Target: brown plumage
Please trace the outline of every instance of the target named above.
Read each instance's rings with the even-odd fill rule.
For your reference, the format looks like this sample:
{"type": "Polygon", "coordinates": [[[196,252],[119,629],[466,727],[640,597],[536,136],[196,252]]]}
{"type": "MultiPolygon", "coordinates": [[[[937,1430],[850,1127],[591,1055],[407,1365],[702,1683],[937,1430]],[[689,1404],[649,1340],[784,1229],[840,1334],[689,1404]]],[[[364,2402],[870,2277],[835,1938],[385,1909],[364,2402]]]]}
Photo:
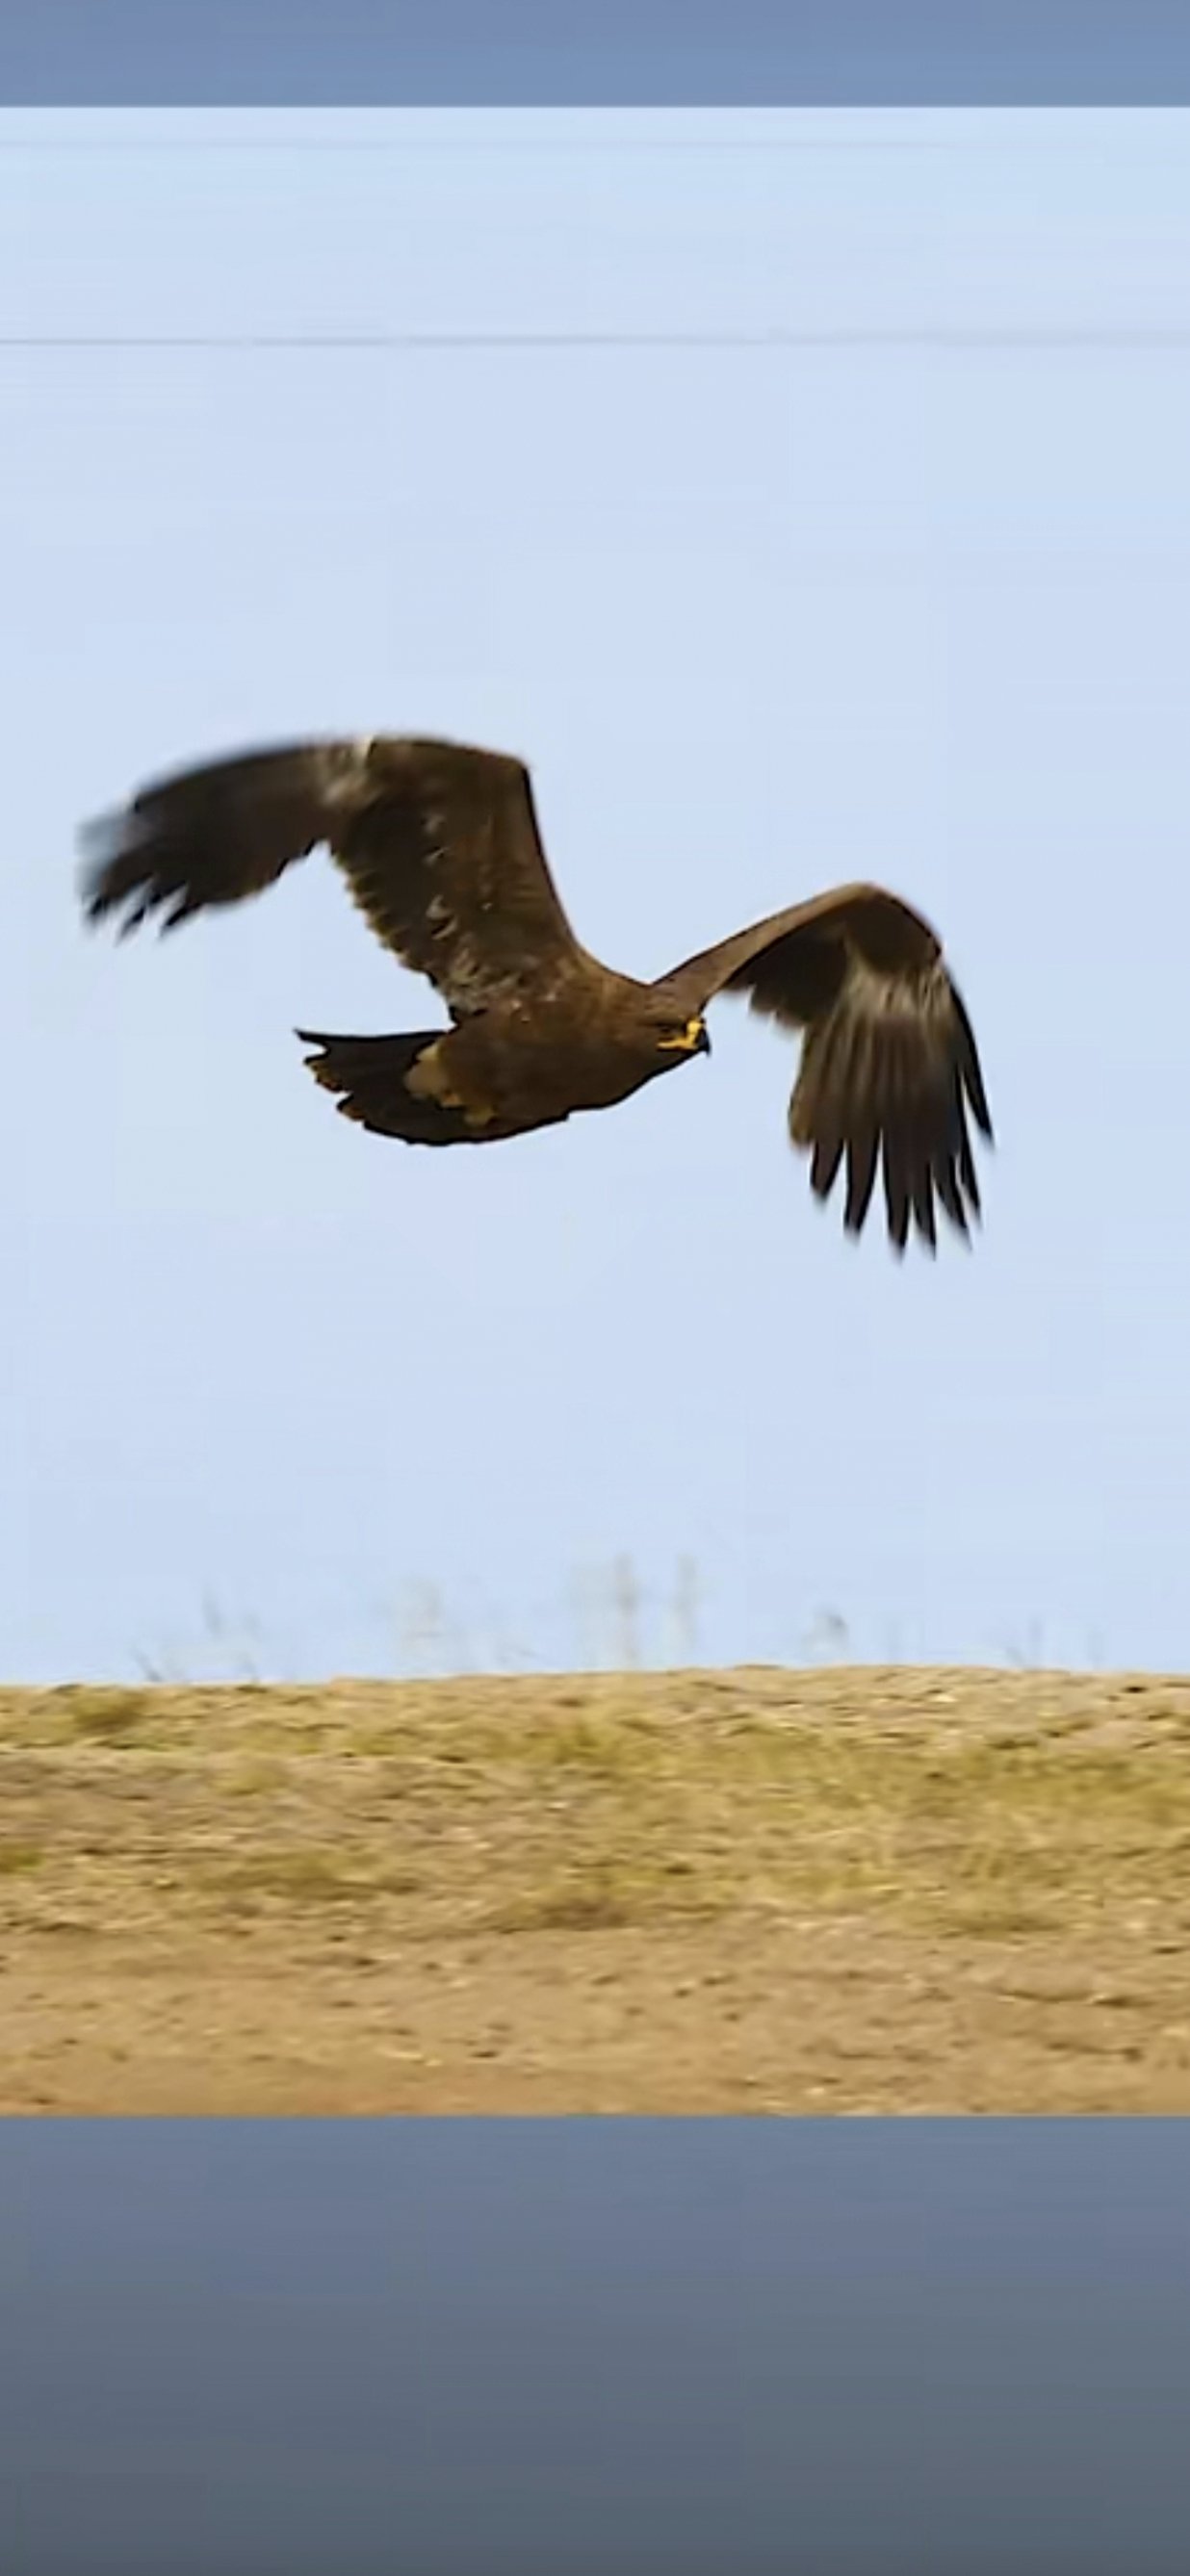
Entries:
{"type": "Polygon", "coordinates": [[[936,1200],[963,1235],[980,1204],[966,1111],[989,1140],[992,1133],[973,1033],[932,928],[896,896],[872,885],[847,885],[770,916],[646,984],[609,970],[578,944],[557,896],[542,847],[527,768],[514,757],[439,741],[383,738],[301,745],[228,760],[149,785],[128,807],[90,827],[84,907],[91,922],[116,914],[122,935],[152,915],[167,930],[194,913],[259,893],[320,843],[327,843],[374,932],[405,965],[428,976],[448,1006],[450,1027],[398,1036],[338,1037],[297,1032],[317,1052],[306,1060],[345,1114],[375,1132],[422,1144],[496,1141],[619,1102],[690,1055],[710,1052],[703,1012],[718,993],[748,994],[753,1009],[803,1033],[802,1057],[788,1112],[792,1142],[810,1155],[811,1187],[824,1199],[846,1165],[845,1226],[858,1234],[882,1166],[890,1240],[901,1251],[912,1224],[933,1248],[936,1200]]]}

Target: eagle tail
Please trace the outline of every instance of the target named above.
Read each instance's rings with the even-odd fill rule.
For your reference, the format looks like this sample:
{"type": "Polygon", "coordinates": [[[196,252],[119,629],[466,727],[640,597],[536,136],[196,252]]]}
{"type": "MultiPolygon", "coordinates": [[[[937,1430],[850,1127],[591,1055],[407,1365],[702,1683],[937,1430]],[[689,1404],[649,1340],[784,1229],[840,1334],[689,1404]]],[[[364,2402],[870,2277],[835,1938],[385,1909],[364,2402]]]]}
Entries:
{"type": "Polygon", "coordinates": [[[440,1029],[387,1036],[333,1036],[301,1030],[295,1032],[301,1042],[319,1051],[305,1059],[319,1084],[338,1096],[339,1112],[375,1133],[413,1143],[440,1145],[476,1140],[476,1131],[460,1110],[406,1088],[406,1078],[423,1052],[443,1039],[444,1031],[440,1029]]]}

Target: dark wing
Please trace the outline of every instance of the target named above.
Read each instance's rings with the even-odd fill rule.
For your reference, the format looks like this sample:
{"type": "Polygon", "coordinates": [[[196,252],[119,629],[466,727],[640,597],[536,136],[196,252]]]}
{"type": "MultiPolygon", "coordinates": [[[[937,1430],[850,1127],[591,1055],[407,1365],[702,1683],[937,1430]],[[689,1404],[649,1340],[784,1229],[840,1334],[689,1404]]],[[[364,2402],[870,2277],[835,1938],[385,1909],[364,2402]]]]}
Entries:
{"type": "Polygon", "coordinates": [[[83,902],[90,921],[118,914],[122,935],[153,914],[167,930],[200,910],[257,895],[321,842],[327,843],[375,933],[406,965],[432,979],[457,1017],[582,972],[587,962],[570,929],[544,858],[527,769],[514,757],[439,741],[383,738],[308,744],[230,759],[152,784],[122,810],[88,827],[83,902]]]}
{"type": "Polygon", "coordinates": [[[912,1219],[929,1247],[935,1245],[935,1197],[962,1234],[981,1205],[966,1112],[990,1142],[992,1131],[973,1031],[933,930],[918,914],[882,888],[860,885],[836,890],[757,924],[690,960],[660,981],[680,1012],[700,1010],[719,991],[748,992],[754,1010],[805,1032],[801,1062],[788,1113],[794,1145],[811,1152],[811,1187],[825,1200],[846,1157],[846,1227],[858,1234],[869,1208],[878,1161],[882,1162],[890,1237],[903,1250],[912,1219]]]}

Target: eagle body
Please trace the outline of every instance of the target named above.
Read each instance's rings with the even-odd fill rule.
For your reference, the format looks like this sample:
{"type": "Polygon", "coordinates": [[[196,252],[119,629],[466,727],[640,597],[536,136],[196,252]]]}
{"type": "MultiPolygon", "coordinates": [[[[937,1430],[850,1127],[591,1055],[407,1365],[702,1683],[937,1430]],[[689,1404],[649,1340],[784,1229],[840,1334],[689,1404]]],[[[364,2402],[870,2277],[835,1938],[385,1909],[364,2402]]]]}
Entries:
{"type": "Polygon", "coordinates": [[[567,998],[544,1002],[536,1012],[515,1005],[501,1015],[476,1014],[447,1033],[438,1033],[405,1073],[405,1089],[416,1098],[460,1113],[469,1136],[491,1141],[562,1121],[575,1113],[613,1107],[699,1049],[695,1042],[660,1053],[642,1007],[649,988],[609,974],[605,988],[596,986],[588,1011],[579,1018],[567,998]]]}
{"type": "Polygon", "coordinates": [[[447,1006],[448,1026],[390,1036],[339,1037],[300,1030],[312,1071],[345,1115],[377,1134],[429,1145],[499,1141],[621,1103],[660,1074],[709,1050],[704,1010],[719,993],[745,994],[755,1010],[802,1034],[802,1054],[787,1119],[792,1143],[810,1156],[811,1188],[824,1199],[846,1169],[845,1227],[861,1231],[880,1170],[892,1245],[902,1251],[912,1225],[932,1250],[937,1204],[963,1235],[980,1205],[967,1114],[989,1140],[991,1125],[973,1032],[934,931],[907,903],[876,885],[850,884],[773,914],[646,983],[608,968],[577,941],[548,870],[526,765],[507,754],[418,737],[371,737],[253,751],[159,780],[89,829],[83,906],[93,923],[113,914],[125,933],[152,915],[168,930],[195,913],[258,895],[321,842],[329,847],[370,927],[404,965],[426,976],[447,1006]]]}

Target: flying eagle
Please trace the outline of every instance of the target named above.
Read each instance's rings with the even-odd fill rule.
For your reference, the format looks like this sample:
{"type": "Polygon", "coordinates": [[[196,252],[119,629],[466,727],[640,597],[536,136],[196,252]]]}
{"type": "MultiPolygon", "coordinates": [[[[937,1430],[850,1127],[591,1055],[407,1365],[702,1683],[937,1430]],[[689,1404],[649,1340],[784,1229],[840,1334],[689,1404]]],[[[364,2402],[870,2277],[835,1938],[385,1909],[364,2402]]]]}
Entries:
{"type": "Polygon", "coordinates": [[[773,914],[646,983],[607,969],[575,939],[551,878],[537,822],[529,773],[518,758],[438,740],[381,737],[300,744],[231,758],[151,783],[125,808],[87,827],[83,903],[90,922],[115,913],[122,936],[152,915],[166,931],[196,912],[259,894],[320,843],[327,844],[372,929],[405,966],[429,977],[448,1007],[451,1027],[364,1038],[295,1032],[315,1053],[305,1060],[345,1115],[378,1134],[433,1146],[504,1139],[623,1101],[656,1076],[710,1050],[704,1011],[719,993],[748,994],[753,1009],[805,1035],[787,1120],[793,1145],[809,1153],[811,1188],[824,1200],[846,1162],[845,1228],[861,1231],[881,1163],[890,1239],[901,1252],[913,1221],[928,1247],[935,1246],[935,1198],[963,1235],[980,1204],[966,1108],[989,1141],[992,1131],[973,1033],[932,928],[900,899],[873,884],[850,884],[773,914]]]}

